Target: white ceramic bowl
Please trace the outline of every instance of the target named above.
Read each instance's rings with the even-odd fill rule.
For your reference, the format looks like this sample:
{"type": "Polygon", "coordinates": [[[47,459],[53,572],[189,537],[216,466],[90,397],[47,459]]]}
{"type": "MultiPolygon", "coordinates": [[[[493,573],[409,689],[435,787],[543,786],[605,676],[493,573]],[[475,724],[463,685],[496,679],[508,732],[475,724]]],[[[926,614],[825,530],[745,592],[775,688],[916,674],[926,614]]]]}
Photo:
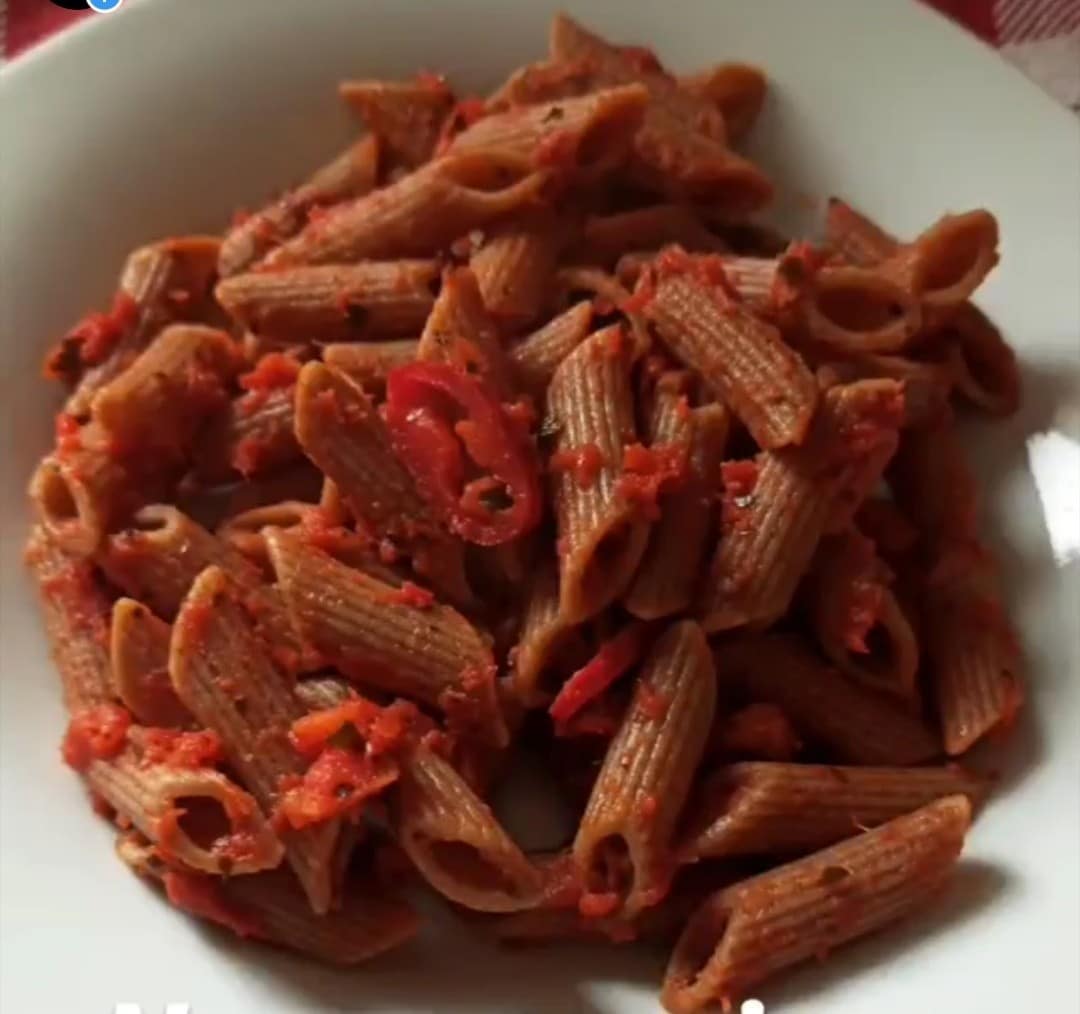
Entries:
{"type": "MultiPolygon", "coordinates": [[[[662,955],[569,947],[534,953],[496,952],[447,922],[388,960],[345,974],[231,942],[170,910],[113,859],[111,831],[90,815],[79,783],[59,762],[57,747],[63,724],[57,684],[18,558],[27,520],[22,492],[33,463],[46,447],[57,395],[37,378],[44,345],[85,309],[106,300],[123,255],[133,246],[165,234],[218,229],[236,206],[252,205],[335,150],[351,129],[333,90],[343,76],[405,75],[420,67],[444,70],[461,88],[480,90],[544,49],[549,1],[407,0],[131,0],[118,14],[98,16],[5,69],[0,77],[2,156],[0,403],[7,432],[0,462],[3,534],[2,823],[2,1008],[11,1014],[110,1014],[121,1001],[158,1014],[168,1001],[189,1003],[191,1014],[312,1011],[640,1013],[655,1010],[662,955]]],[[[1020,416],[972,434],[984,487],[985,523],[1007,566],[1009,596],[1030,660],[1030,705],[1022,731],[1004,760],[1001,791],[973,832],[961,874],[938,910],[762,992],[768,1011],[852,1014],[1071,1012],[1080,1008],[1080,792],[1078,593],[1080,438],[1080,143],[1076,122],[990,51],[909,0],[681,0],[576,0],[574,13],[617,39],[650,44],[675,68],[695,68],[725,57],[763,63],[775,89],[755,140],[755,150],[794,196],[789,208],[806,210],[806,198],[841,193],[903,235],[913,233],[943,210],[986,205],[1001,218],[1004,260],[979,298],[1016,344],[1023,360],[1027,400],[1020,416]]]]}

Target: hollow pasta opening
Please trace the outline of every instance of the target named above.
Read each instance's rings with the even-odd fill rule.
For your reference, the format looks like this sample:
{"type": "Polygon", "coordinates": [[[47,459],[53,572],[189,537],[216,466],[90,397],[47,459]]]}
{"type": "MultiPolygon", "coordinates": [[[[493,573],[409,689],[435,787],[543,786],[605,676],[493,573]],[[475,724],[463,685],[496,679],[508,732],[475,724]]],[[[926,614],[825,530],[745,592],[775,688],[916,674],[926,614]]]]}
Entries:
{"type": "Polygon", "coordinates": [[[129,529],[146,533],[153,533],[165,531],[174,525],[176,512],[174,508],[149,506],[141,509],[133,516],[128,525],[129,529]]]}
{"type": "Polygon", "coordinates": [[[840,329],[854,334],[875,333],[895,324],[905,316],[905,308],[899,294],[888,287],[871,286],[864,280],[849,279],[828,285],[819,290],[816,300],[816,308],[827,322],[840,329]]]}
{"type": "Polygon", "coordinates": [[[512,896],[518,894],[518,886],[505,870],[470,843],[460,841],[428,839],[424,847],[433,862],[448,879],[471,890],[487,892],[497,892],[512,896]]]}
{"type": "Polygon", "coordinates": [[[612,834],[600,840],[592,849],[586,881],[589,890],[599,893],[612,893],[621,899],[625,899],[632,888],[635,872],[629,844],[623,834],[612,834]]]}
{"type": "Polygon", "coordinates": [[[68,480],[58,466],[46,464],[39,471],[34,492],[37,501],[47,521],[55,525],[80,519],[80,512],[76,496],[68,480]]]}
{"type": "Polygon", "coordinates": [[[677,946],[676,959],[678,980],[681,988],[690,989],[696,986],[722,943],[730,922],[730,912],[723,907],[714,910],[710,907],[701,912],[690,922],[677,946]]]}
{"type": "Polygon", "coordinates": [[[206,796],[183,796],[174,800],[173,805],[179,812],[176,826],[199,848],[211,852],[216,843],[232,835],[234,830],[232,823],[221,802],[214,798],[206,796]]]}
{"type": "Polygon", "coordinates": [[[621,589],[626,573],[635,562],[633,558],[637,531],[634,521],[627,519],[609,529],[595,545],[585,564],[580,580],[581,600],[590,610],[595,603],[607,603],[621,589]]]}

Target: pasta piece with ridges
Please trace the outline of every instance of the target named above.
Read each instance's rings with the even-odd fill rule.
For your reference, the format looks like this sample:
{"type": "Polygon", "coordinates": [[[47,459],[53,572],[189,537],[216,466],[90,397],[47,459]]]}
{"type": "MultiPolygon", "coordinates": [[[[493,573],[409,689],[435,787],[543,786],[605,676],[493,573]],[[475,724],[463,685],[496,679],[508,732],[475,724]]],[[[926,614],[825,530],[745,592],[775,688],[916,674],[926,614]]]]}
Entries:
{"type": "Polygon", "coordinates": [[[726,291],[722,263],[716,260],[716,278],[709,276],[709,261],[691,258],[675,247],[660,255],[654,294],[645,304],[645,313],[655,325],[662,341],[678,360],[699,371],[728,408],[744,423],[760,446],[767,449],[804,442],[818,398],[815,380],[797,353],[785,344],[778,330],[750,312],[726,291]]]}
{"type": "Polygon", "coordinates": [[[241,272],[261,261],[272,249],[293,237],[307,225],[311,214],[349,199],[357,198],[371,191],[376,185],[379,166],[379,145],[375,136],[365,136],[314,173],[306,182],[253,214],[245,216],[225,234],[218,260],[218,273],[224,278],[241,272]]]}
{"type": "Polygon", "coordinates": [[[472,152],[496,152],[516,158],[530,159],[534,165],[571,173],[578,178],[594,179],[621,166],[630,152],[633,139],[642,123],[649,96],[647,90],[639,84],[628,84],[550,103],[521,106],[482,118],[455,137],[449,148],[450,155],[472,152]]]}
{"type": "Polygon", "coordinates": [[[621,474],[623,449],[636,438],[630,372],[633,350],[620,326],[597,332],[576,348],[558,367],[547,392],[545,427],[556,433],[556,453],[572,460],[572,467],[556,471],[552,480],[559,539],[557,550],[560,560],[560,610],[566,622],[579,622],[595,614],[620,595],[630,581],[645,549],[649,528],[635,505],[618,495],[617,484],[621,474]]]}
{"type": "Polygon", "coordinates": [[[764,73],[758,66],[742,63],[722,63],[703,71],[678,78],[680,88],[715,105],[723,117],[728,143],[735,145],[745,138],[757,121],[766,97],[768,84],[764,73]]]}
{"type": "MultiPolygon", "coordinates": [[[[306,713],[272,659],[244,602],[246,590],[217,566],[204,569],[192,586],[174,623],[169,662],[170,677],[179,698],[203,725],[217,733],[232,765],[265,814],[273,814],[282,795],[282,779],[303,774],[307,765],[288,740],[289,728],[306,713]]],[[[299,830],[285,829],[280,832],[287,859],[299,879],[313,911],[325,914],[331,902],[330,863],[340,828],[336,819],[299,830]]]]}
{"type": "Polygon", "coordinates": [[[777,705],[807,740],[820,744],[841,762],[860,765],[899,766],[921,764],[943,753],[941,742],[919,718],[914,716],[888,698],[851,682],[816,655],[797,634],[772,634],[767,636],[723,642],[717,647],[717,668],[752,700],[777,705]]]}
{"type": "Polygon", "coordinates": [[[651,530],[647,549],[624,602],[628,611],[642,619],[654,619],[680,612],[690,606],[700,581],[702,557],[712,528],[720,482],[722,458],[730,427],[730,415],[722,405],[715,403],[688,409],[681,396],[660,398],[659,394],[653,413],[651,438],[654,445],[676,441],[684,429],[688,447],[689,474],[685,484],[660,500],[661,517],[651,530]]]}
{"type": "Polygon", "coordinates": [[[265,266],[277,268],[303,264],[349,263],[353,261],[429,255],[470,230],[481,227],[498,217],[520,209],[540,199],[550,174],[532,169],[524,159],[477,151],[442,158],[393,183],[357,200],[346,202],[306,226],[297,236],[278,247],[265,259],[265,266]]]}
{"type": "Polygon", "coordinates": [[[91,405],[92,418],[130,455],[134,450],[181,456],[188,452],[200,423],[227,402],[226,387],[242,366],[239,348],[226,332],[199,325],[172,325],[161,332],[133,363],[96,394],[91,405]]]}
{"type": "Polygon", "coordinates": [[[170,619],[174,617],[199,574],[210,565],[219,567],[247,593],[249,606],[258,612],[263,631],[275,649],[278,661],[287,664],[289,669],[310,667],[316,663],[300,641],[286,607],[277,590],[266,584],[262,570],[234,548],[205,529],[175,507],[164,505],[151,505],[138,512],[127,529],[109,537],[96,559],[106,576],[129,596],[146,604],[159,618],[170,619]]]}
{"type": "Polygon", "coordinates": [[[917,673],[919,666],[919,647],[915,633],[892,588],[893,574],[877,555],[873,542],[851,529],[846,534],[827,539],[820,545],[807,580],[807,598],[812,626],[825,656],[850,678],[912,704],[918,703],[917,673]]]}
{"type": "Polygon", "coordinates": [[[542,396],[560,363],[589,335],[594,311],[590,302],[578,302],[508,348],[507,353],[514,376],[519,386],[536,397],[542,396]]]}
{"type": "Polygon", "coordinates": [[[115,694],[139,723],[148,726],[167,728],[184,728],[192,723],[191,715],[175,694],[168,672],[168,664],[171,627],[138,601],[125,597],[117,600],[112,606],[110,641],[111,673],[115,694]]]}
{"type": "Polygon", "coordinates": [[[673,870],[671,839],[702,755],[712,723],[717,693],[716,676],[710,651],[701,628],[690,620],[670,626],[656,643],[640,669],[629,709],[609,747],[578,828],[573,847],[574,861],[587,893],[613,900],[612,908],[630,917],[658,903],[668,891],[673,870]]]}
{"type": "Polygon", "coordinates": [[[332,664],[353,681],[445,710],[452,719],[499,746],[506,744],[507,734],[495,692],[495,667],[489,643],[465,618],[448,606],[436,602],[431,595],[413,595],[345,566],[282,529],[267,529],[265,537],[281,590],[305,636],[332,664]]]}
{"type": "Polygon", "coordinates": [[[361,116],[372,133],[378,137],[386,153],[407,167],[415,167],[427,162],[434,152],[442,124],[453,103],[453,94],[444,79],[435,75],[417,75],[413,79],[404,81],[376,80],[349,80],[339,84],[339,94],[346,104],[361,116]]]}
{"type": "Polygon", "coordinates": [[[606,215],[589,216],[584,225],[584,260],[611,267],[625,254],[644,251],[653,251],[674,243],[691,252],[719,252],[725,249],[725,244],[705,226],[690,207],[680,204],[659,204],[606,215]]]}
{"type": "Polygon", "coordinates": [[[386,425],[367,393],[343,373],[318,362],[305,365],[297,385],[296,404],[296,430],[298,439],[307,456],[337,485],[352,515],[374,534],[389,539],[412,557],[413,566],[453,602],[469,602],[472,597],[465,575],[462,545],[441,527],[418,492],[412,478],[393,451],[386,425]]]}
{"type": "Polygon", "coordinates": [[[869,265],[886,259],[896,252],[899,242],[870,219],[839,198],[833,196],[828,200],[825,222],[825,236],[827,244],[846,261],[856,265],[869,265]]]}
{"type": "Polygon", "coordinates": [[[435,260],[405,260],[341,265],[302,266],[234,275],[217,284],[216,298],[236,322],[265,338],[281,342],[334,342],[379,340],[415,335],[423,325],[432,307],[439,282],[440,266],[435,260]]]}
{"type": "Polygon", "coordinates": [[[128,256],[119,280],[117,297],[111,314],[113,341],[107,349],[87,349],[77,327],[61,341],[46,363],[47,372],[52,375],[78,377],[78,383],[65,405],[65,411],[81,419],[89,414],[91,403],[97,392],[131,364],[162,328],[171,323],[199,319],[207,312],[220,243],[215,236],[191,236],[168,239],[139,248],[128,256]]]}
{"type": "Polygon", "coordinates": [[[93,761],[84,775],[90,788],[155,844],[158,854],[193,870],[221,876],[248,875],[279,866],[284,856],[283,846],[264,819],[254,799],[222,773],[208,766],[195,768],[149,763],[131,748],[114,759],[93,761]]]}
{"type": "Polygon", "coordinates": [[[253,391],[232,400],[226,409],[209,422],[200,435],[194,454],[194,472],[201,481],[209,483],[225,482],[239,475],[247,479],[285,467],[303,458],[295,433],[295,386],[290,384],[263,391],[253,391]]]}
{"type": "Polygon", "coordinates": [[[424,746],[415,750],[404,767],[394,826],[396,837],[413,863],[433,888],[456,903],[477,911],[506,912],[530,908],[537,902],[543,884],[540,873],[505,832],[487,805],[472,790],[450,764],[424,746]]]}
{"type": "Polygon", "coordinates": [[[415,339],[410,338],[391,341],[335,344],[326,345],[322,351],[323,360],[327,365],[348,375],[370,393],[381,395],[385,390],[387,376],[395,367],[414,361],[417,357],[419,342],[415,339]]]}
{"type": "Polygon", "coordinates": [[[74,713],[111,701],[115,698],[108,649],[110,603],[89,561],[65,553],[39,526],[32,530],[25,553],[25,562],[37,585],[51,657],[60,674],[65,708],[74,713]]]}
{"type": "Polygon", "coordinates": [[[965,795],[975,807],[987,796],[990,782],[955,766],[932,768],[846,767],[807,764],[745,762],[720,769],[704,783],[699,802],[681,838],[680,859],[691,862],[740,855],[800,856],[849,838],[946,796],[965,795]]]}
{"type": "Polygon", "coordinates": [[[826,953],[840,945],[888,925],[940,894],[961,850],[971,817],[971,804],[965,796],[950,796],[852,839],[719,892],[706,901],[686,926],[668,965],[660,1001],[671,1014],[692,1014],[716,1003],[731,1003],[741,998],[749,988],[782,969],[826,953]]]}
{"type": "Polygon", "coordinates": [[[506,327],[518,327],[532,323],[546,306],[559,255],[571,232],[567,223],[549,214],[535,213],[516,217],[512,221],[497,226],[486,234],[482,246],[470,257],[469,266],[474,274],[486,309],[506,327]]]}
{"type": "Polygon", "coordinates": [[[559,581],[557,565],[546,560],[529,577],[519,637],[511,658],[513,689],[518,698],[530,706],[543,704],[550,697],[544,676],[557,655],[561,643],[575,634],[574,625],[565,621],[560,612],[559,603],[559,581]]]}
{"type": "Polygon", "coordinates": [[[424,325],[416,355],[417,360],[449,363],[468,373],[482,378],[496,394],[505,399],[512,397],[514,389],[510,366],[501,344],[498,327],[487,309],[475,276],[469,268],[459,268],[446,271],[441,291],[424,325]]]}
{"type": "Polygon", "coordinates": [[[902,388],[892,380],[874,380],[829,389],[824,395],[805,446],[764,452],[752,463],[734,463],[735,468],[725,473],[723,533],[711,568],[702,603],[705,630],[711,633],[746,625],[766,628],[786,611],[822,536],[841,513],[849,517],[873,487],[895,449],[902,412],[902,388]]]}

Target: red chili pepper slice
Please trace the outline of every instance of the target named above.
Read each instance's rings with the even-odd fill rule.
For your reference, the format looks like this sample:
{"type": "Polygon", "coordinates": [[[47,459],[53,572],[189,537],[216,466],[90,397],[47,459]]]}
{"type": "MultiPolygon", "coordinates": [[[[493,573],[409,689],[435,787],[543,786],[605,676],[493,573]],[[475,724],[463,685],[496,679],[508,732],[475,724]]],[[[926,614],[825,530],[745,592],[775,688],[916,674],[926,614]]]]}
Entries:
{"type": "Polygon", "coordinates": [[[540,521],[542,506],[538,462],[534,448],[494,394],[477,378],[444,363],[415,362],[398,367],[388,375],[385,415],[395,451],[412,474],[424,498],[438,511],[453,532],[468,541],[487,546],[502,544],[534,528],[540,521]]]}
{"type": "Polygon", "coordinates": [[[565,723],[588,703],[599,696],[640,658],[644,650],[646,625],[642,624],[632,624],[607,641],[587,664],[572,674],[563,686],[549,708],[549,715],[558,723],[565,723]]]}

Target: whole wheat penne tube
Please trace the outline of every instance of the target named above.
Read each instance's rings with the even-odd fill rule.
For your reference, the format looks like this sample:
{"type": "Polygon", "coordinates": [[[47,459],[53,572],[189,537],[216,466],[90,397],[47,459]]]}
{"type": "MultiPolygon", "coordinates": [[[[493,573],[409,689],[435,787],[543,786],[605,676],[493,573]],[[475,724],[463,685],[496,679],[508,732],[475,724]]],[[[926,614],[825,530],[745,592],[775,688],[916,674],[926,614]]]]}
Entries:
{"type": "MultiPolygon", "coordinates": [[[[173,629],[168,669],[177,695],[201,723],[219,735],[229,761],[266,815],[274,812],[282,794],[282,778],[303,775],[306,764],[287,738],[292,724],[306,713],[270,656],[269,650],[243,600],[247,591],[218,566],[210,566],[199,575],[185,599],[173,629]]],[[[313,911],[325,914],[331,902],[331,860],[340,828],[336,819],[297,830],[287,829],[280,832],[287,859],[299,879],[313,911]]]]}
{"type": "Polygon", "coordinates": [[[131,598],[122,597],[113,604],[111,616],[110,643],[111,673],[115,694],[139,723],[148,726],[166,728],[182,728],[191,724],[191,715],[175,694],[168,672],[168,664],[171,627],[152,613],[145,605],[131,598]]]}
{"type": "Polygon", "coordinates": [[[499,396],[509,399],[514,390],[510,366],[501,344],[498,328],[486,306],[476,277],[469,268],[459,268],[446,271],[441,290],[423,328],[416,354],[418,360],[450,363],[469,373],[482,377],[499,396]]]}
{"type": "Polygon", "coordinates": [[[87,318],[62,339],[46,360],[46,374],[77,383],[64,408],[67,412],[83,420],[88,414],[95,393],[130,365],[161,329],[172,322],[201,320],[208,311],[220,241],[214,236],[192,236],[168,239],[139,248],[129,255],[122,271],[112,309],[107,315],[91,315],[97,327],[86,328],[87,318]]]}
{"type": "Polygon", "coordinates": [[[553,61],[581,66],[592,87],[640,82],[648,89],[650,100],[635,141],[635,172],[640,180],[676,198],[693,197],[732,210],[746,211],[761,207],[772,198],[772,186],[758,168],[727,149],[724,119],[713,104],[679,87],[673,78],[666,74],[651,54],[639,60],[639,54],[605,41],[562,13],[553,20],[550,38],[550,50],[553,61]]]}
{"type": "Polygon", "coordinates": [[[517,385],[537,398],[542,396],[560,363],[587,337],[591,329],[593,308],[590,302],[584,301],[575,304],[508,348],[507,354],[517,385]]]}
{"type": "Polygon", "coordinates": [[[1024,697],[1021,678],[1022,658],[1016,635],[1003,609],[994,581],[981,574],[964,579],[930,582],[924,591],[924,618],[931,687],[947,754],[959,757],[989,733],[1006,733],[1014,725],[1024,697]]]}
{"type": "Polygon", "coordinates": [[[235,321],[263,336],[279,342],[334,342],[388,339],[417,334],[431,310],[439,283],[440,265],[434,260],[403,260],[342,265],[302,266],[234,275],[217,284],[216,298],[235,321]]]}
{"type": "Polygon", "coordinates": [[[287,466],[303,458],[295,433],[295,388],[292,384],[263,391],[251,392],[232,400],[224,411],[210,422],[200,436],[194,455],[194,471],[204,482],[224,482],[239,475],[247,479],[287,466]]]}
{"type": "Polygon", "coordinates": [[[680,88],[715,105],[723,117],[728,142],[734,145],[744,139],[757,121],[764,103],[768,86],[766,75],[758,66],[740,63],[722,63],[697,73],[679,77],[678,84],[680,88]]]}
{"type": "Polygon", "coordinates": [[[361,116],[371,132],[379,139],[385,152],[396,161],[408,167],[415,167],[427,162],[433,154],[443,121],[450,111],[453,103],[453,94],[444,79],[427,73],[405,81],[377,80],[350,80],[339,84],[339,94],[346,104],[361,116]]]}
{"type": "Polygon", "coordinates": [[[536,171],[523,159],[480,150],[442,158],[364,197],[344,203],[306,226],[299,234],[273,251],[264,263],[275,268],[305,264],[347,263],[364,260],[430,255],[454,239],[501,216],[518,210],[539,198],[548,178],[546,171],[536,171]]]}
{"type": "Polygon", "coordinates": [[[923,326],[922,295],[917,285],[896,276],[887,263],[876,267],[828,266],[815,273],[802,307],[802,314],[807,332],[812,339],[826,346],[857,352],[899,352],[907,347],[923,326]]]}
{"type": "Polygon", "coordinates": [[[800,856],[831,845],[908,813],[945,796],[964,795],[976,806],[986,797],[990,783],[956,766],[929,768],[845,767],[810,764],[747,762],[724,767],[709,777],[702,790],[700,805],[685,830],[680,857],[687,861],[743,855],[800,856]]]}
{"type": "Polygon", "coordinates": [[[825,222],[825,236],[828,246],[844,260],[855,265],[870,265],[887,259],[896,252],[899,242],[874,222],[840,198],[832,197],[828,200],[825,222]]]}
{"type": "Polygon", "coordinates": [[[315,172],[305,183],[252,214],[243,216],[225,235],[218,260],[218,273],[224,278],[241,272],[262,260],[269,251],[293,237],[306,226],[312,213],[324,211],[328,207],[363,195],[375,188],[379,167],[379,146],[377,137],[370,135],[362,138],[315,172]]]}
{"type": "Polygon", "coordinates": [[[654,619],[680,612],[689,607],[700,580],[702,554],[712,530],[721,473],[721,463],[730,425],[730,416],[722,405],[715,403],[687,409],[685,397],[675,392],[658,391],[653,411],[651,437],[654,444],[669,444],[685,438],[688,448],[688,475],[686,483],[660,500],[661,517],[651,530],[647,548],[624,603],[628,611],[642,619],[654,619]]]}
{"type": "Polygon", "coordinates": [[[624,447],[635,439],[635,426],[630,374],[633,351],[620,326],[597,332],[580,345],[558,366],[547,391],[545,428],[555,434],[555,453],[548,463],[553,472],[553,495],[559,535],[560,583],[560,610],[566,622],[579,622],[595,614],[620,595],[631,580],[645,548],[649,529],[634,504],[619,495],[617,489],[624,447]]]}
{"type": "Polygon", "coordinates": [[[551,696],[550,680],[545,678],[558,658],[562,647],[576,635],[575,625],[566,621],[560,611],[559,578],[557,566],[554,561],[545,560],[529,577],[520,632],[517,643],[511,654],[512,684],[517,697],[530,706],[541,705],[551,696]]]}
{"type": "Polygon", "coordinates": [[[281,589],[304,635],[336,668],[356,682],[443,709],[453,719],[499,745],[506,743],[506,731],[495,694],[495,668],[489,644],[464,617],[414,586],[396,588],[342,564],[287,531],[269,528],[264,534],[281,589]]]}
{"type": "Polygon", "coordinates": [[[88,560],[70,555],[58,546],[41,527],[34,527],[25,552],[25,562],[36,584],[44,617],[44,627],[53,661],[60,673],[65,708],[73,714],[114,700],[108,647],[110,603],[88,560]]]}
{"type": "Polygon", "coordinates": [[[543,885],[540,873],[507,834],[488,807],[448,763],[432,751],[422,747],[413,752],[403,771],[394,829],[398,841],[429,884],[452,901],[478,911],[505,912],[526,909],[536,903],[543,885]]]}
{"type": "Polygon", "coordinates": [[[550,214],[535,213],[519,216],[495,227],[487,233],[481,246],[470,258],[469,266],[474,275],[486,309],[506,327],[521,327],[534,321],[546,306],[558,258],[569,232],[567,223],[550,214]]]}
{"type": "Polygon", "coordinates": [[[418,340],[409,338],[390,341],[336,344],[326,345],[322,351],[322,358],[327,365],[348,375],[370,393],[377,395],[384,393],[387,375],[398,366],[413,361],[417,358],[418,340]]]}
{"type": "Polygon", "coordinates": [[[284,855],[283,846],[265,820],[253,798],[223,774],[210,767],[187,768],[149,762],[130,750],[113,759],[93,761],[85,774],[89,787],[154,843],[159,854],[190,869],[210,874],[234,876],[254,873],[279,866],[284,855]]]}
{"type": "Polygon", "coordinates": [[[227,399],[225,388],[240,368],[240,351],[226,332],[199,325],[172,325],[161,332],[134,362],[95,395],[90,409],[95,421],[126,449],[151,449],[180,455],[187,451],[199,424],[210,414],[224,405],[227,399]]]}
{"type": "Polygon", "coordinates": [[[718,668],[753,700],[777,705],[807,739],[825,746],[839,761],[862,765],[902,766],[922,763],[942,753],[942,745],[920,719],[887,698],[850,681],[816,655],[797,635],[775,634],[724,643],[718,650],[718,668]]]}
{"type": "Polygon", "coordinates": [[[894,451],[903,408],[900,386],[891,380],[874,380],[833,388],[825,393],[805,447],[762,452],[755,462],[724,465],[723,535],[712,565],[702,605],[705,630],[713,632],[743,625],[766,627],[784,614],[823,534],[838,515],[851,516],[862,498],[871,490],[894,451]]]}
{"type": "Polygon", "coordinates": [[[909,702],[917,700],[916,678],[919,665],[919,646],[914,632],[891,587],[893,574],[877,555],[873,542],[853,530],[845,534],[824,540],[817,553],[808,579],[811,621],[822,651],[831,662],[852,679],[909,702]]]}
{"type": "Polygon", "coordinates": [[[629,84],[552,102],[519,107],[482,118],[455,137],[449,148],[450,155],[479,151],[494,151],[518,158],[531,159],[534,165],[569,172],[578,177],[595,178],[622,165],[630,151],[648,102],[648,91],[639,84],[629,84]]]}
{"type": "Polygon", "coordinates": [[[677,359],[699,372],[727,406],[744,423],[760,446],[767,449],[804,441],[818,399],[815,380],[797,353],[785,344],[778,330],[746,309],[726,292],[721,262],[715,262],[718,276],[708,276],[710,262],[690,258],[676,249],[662,255],[654,293],[645,306],[645,314],[653,321],[663,342],[677,359]]]}
{"type": "Polygon", "coordinates": [[[639,309],[631,303],[630,293],[617,276],[604,270],[588,266],[561,267],[556,273],[555,280],[556,288],[569,302],[578,299],[582,294],[591,293],[596,315],[609,315],[616,310],[624,318],[629,328],[634,348],[633,355],[635,360],[646,354],[651,348],[653,343],[644,318],[639,309]]]}
{"type": "Polygon", "coordinates": [[[729,888],[709,898],[685,928],[668,965],[660,1000],[671,1014],[691,1014],[715,1003],[735,1003],[755,984],[786,968],[888,925],[938,895],[961,850],[971,817],[971,804],[965,796],[950,796],[862,835],[729,888]]]}
{"type": "Polygon", "coordinates": [[[611,267],[625,254],[644,251],[654,251],[674,243],[691,252],[719,252],[725,249],[724,243],[708,229],[689,206],[681,204],[659,204],[606,215],[597,215],[587,218],[584,227],[585,260],[611,267]]]}
{"type": "Polygon", "coordinates": [[[941,339],[952,345],[956,353],[953,360],[955,390],[965,402],[993,416],[1006,416],[1015,413],[1019,407],[1021,395],[1021,379],[1015,353],[989,318],[970,302],[959,307],[950,317],[941,339]]]}
{"type": "Polygon", "coordinates": [[[702,628],[690,620],[671,625],[654,645],[642,666],[626,716],[610,744],[578,828],[573,847],[574,861],[588,893],[612,898],[613,907],[629,917],[658,903],[667,891],[672,871],[671,838],[705,747],[716,704],[716,675],[702,628]]]}
{"type": "Polygon", "coordinates": [[[148,500],[165,495],[175,477],[175,469],[157,467],[166,463],[118,455],[110,435],[95,423],[88,423],[72,435],[61,438],[58,449],[40,462],[31,478],[28,492],[34,511],[50,537],[69,551],[84,556],[92,554],[101,544],[106,535],[124,523],[135,509],[148,500]]]}
{"type": "Polygon", "coordinates": [[[442,529],[415,487],[412,477],[393,452],[387,427],[367,394],[345,374],[320,363],[308,363],[301,372],[296,395],[296,435],[306,455],[337,485],[352,515],[376,535],[390,540],[411,556],[414,568],[454,601],[469,601],[471,597],[464,571],[464,558],[461,543],[442,529]]]}

